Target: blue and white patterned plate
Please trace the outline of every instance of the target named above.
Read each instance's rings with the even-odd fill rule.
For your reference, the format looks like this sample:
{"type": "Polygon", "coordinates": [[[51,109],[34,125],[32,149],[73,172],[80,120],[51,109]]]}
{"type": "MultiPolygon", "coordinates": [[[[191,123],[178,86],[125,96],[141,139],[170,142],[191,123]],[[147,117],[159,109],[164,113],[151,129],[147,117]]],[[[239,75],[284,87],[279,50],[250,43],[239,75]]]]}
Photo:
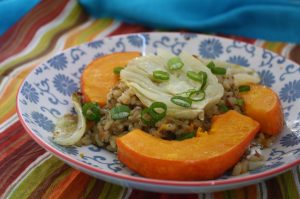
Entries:
{"type": "Polygon", "coordinates": [[[125,186],[154,191],[173,192],[192,192],[213,191],[232,188],[257,182],[278,174],[292,167],[300,162],[300,66],[293,62],[281,56],[264,49],[245,43],[212,36],[187,33],[143,33],[117,36],[95,41],[65,50],[34,69],[25,80],[20,88],[17,99],[18,113],[21,121],[31,136],[42,146],[67,163],[89,174],[102,179],[125,186]],[[267,158],[266,165],[249,173],[234,177],[227,174],[216,180],[200,181],[171,181],[157,180],[141,177],[131,171],[119,162],[114,154],[94,146],[78,147],[63,147],[52,142],[52,131],[57,118],[72,111],[71,94],[79,88],[80,77],[84,67],[94,59],[108,53],[126,51],[155,52],[157,48],[164,48],[178,55],[183,50],[193,54],[200,55],[205,58],[222,60],[253,68],[261,75],[262,83],[270,87],[278,93],[282,102],[286,124],[284,130],[270,149],[264,152],[267,158]]]}

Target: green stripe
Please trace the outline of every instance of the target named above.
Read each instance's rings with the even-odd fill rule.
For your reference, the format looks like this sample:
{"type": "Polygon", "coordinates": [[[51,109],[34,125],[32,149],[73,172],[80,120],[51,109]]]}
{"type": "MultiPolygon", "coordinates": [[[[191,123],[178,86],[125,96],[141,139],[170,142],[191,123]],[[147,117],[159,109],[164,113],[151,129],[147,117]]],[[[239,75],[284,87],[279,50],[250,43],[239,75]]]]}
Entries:
{"type": "Polygon", "coordinates": [[[112,184],[110,183],[105,183],[104,187],[103,188],[102,192],[99,198],[100,199],[115,199],[120,197],[122,192],[124,188],[120,187],[122,186],[112,184]]]}
{"type": "Polygon", "coordinates": [[[10,68],[23,62],[32,58],[34,58],[40,56],[40,55],[45,53],[44,51],[50,46],[51,42],[54,42],[52,40],[56,35],[64,30],[66,30],[73,26],[77,21],[83,11],[79,4],[75,4],[73,9],[71,10],[69,15],[68,15],[64,21],[63,21],[58,25],[44,34],[37,45],[32,51],[25,55],[21,57],[15,59],[0,67],[0,75],[9,68],[10,68]]]}
{"type": "Polygon", "coordinates": [[[95,178],[91,178],[90,182],[88,184],[86,189],[84,193],[84,198],[88,198],[87,197],[91,191],[94,186],[96,182],[96,179],[95,178]]]}
{"type": "Polygon", "coordinates": [[[295,180],[291,171],[289,171],[277,177],[276,178],[277,182],[279,183],[280,187],[283,197],[283,199],[289,199],[298,198],[300,197],[298,193],[296,185],[294,180],[295,180]]]}
{"type": "Polygon", "coordinates": [[[28,198],[31,194],[38,186],[38,185],[46,179],[53,172],[57,169],[61,167],[64,163],[56,157],[52,156],[52,157],[42,163],[32,170],[23,180],[13,191],[11,194],[10,198],[13,199],[28,198]]]}

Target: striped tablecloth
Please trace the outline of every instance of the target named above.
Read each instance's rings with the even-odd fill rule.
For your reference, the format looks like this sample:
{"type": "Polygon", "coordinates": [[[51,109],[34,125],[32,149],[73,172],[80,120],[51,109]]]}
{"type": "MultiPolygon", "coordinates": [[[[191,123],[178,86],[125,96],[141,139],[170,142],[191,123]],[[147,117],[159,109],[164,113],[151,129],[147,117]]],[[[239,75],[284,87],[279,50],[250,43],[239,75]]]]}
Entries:
{"type": "MultiPolygon", "coordinates": [[[[228,199],[233,198],[268,198],[272,199],[277,198],[293,199],[300,198],[300,168],[296,167],[279,176],[261,183],[237,189],[213,193],[185,194],[184,195],[176,194],[146,192],[123,187],[99,180],[70,167],[43,149],[29,137],[21,125],[16,114],[16,93],[22,81],[32,69],[57,52],[75,45],[113,35],[138,32],[154,31],[141,26],[125,24],[111,19],[92,19],[86,14],[75,0],[44,0],[35,7],[0,38],[0,141],[0,197],[5,198],[130,198],[206,198],[224,198],[228,199]]],[[[300,45],[241,38],[232,36],[232,38],[254,44],[273,51],[300,63],[300,45]]]]}

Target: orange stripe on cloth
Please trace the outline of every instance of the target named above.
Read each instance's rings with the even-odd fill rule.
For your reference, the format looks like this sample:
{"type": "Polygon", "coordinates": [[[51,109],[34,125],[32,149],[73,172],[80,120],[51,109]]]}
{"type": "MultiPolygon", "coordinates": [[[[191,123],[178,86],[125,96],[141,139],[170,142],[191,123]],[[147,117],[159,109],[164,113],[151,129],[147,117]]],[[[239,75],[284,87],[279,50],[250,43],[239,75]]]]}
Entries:
{"type": "Polygon", "coordinates": [[[282,52],[283,48],[287,45],[286,43],[278,42],[264,42],[262,45],[263,48],[270,50],[278,54],[282,54],[282,52]]]}
{"type": "Polygon", "coordinates": [[[53,198],[57,199],[76,198],[80,198],[82,197],[87,186],[91,178],[90,176],[77,170],[73,170],[70,174],[71,175],[66,176],[61,182],[56,185],[57,188],[43,196],[43,198],[53,198]]]}

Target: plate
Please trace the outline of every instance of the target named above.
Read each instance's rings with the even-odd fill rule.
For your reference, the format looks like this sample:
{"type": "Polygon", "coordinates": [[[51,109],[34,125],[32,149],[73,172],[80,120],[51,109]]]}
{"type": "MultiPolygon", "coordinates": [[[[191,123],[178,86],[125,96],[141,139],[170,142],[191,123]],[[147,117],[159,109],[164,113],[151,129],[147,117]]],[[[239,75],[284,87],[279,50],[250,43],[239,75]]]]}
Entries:
{"type": "Polygon", "coordinates": [[[148,33],[132,34],[110,37],[80,45],[61,52],[37,67],[29,74],[20,87],[17,98],[18,115],[25,128],[35,141],[62,160],[74,167],[95,177],[124,186],[152,191],[185,193],[192,192],[207,192],[234,188],[258,182],[283,172],[300,162],[300,92],[299,65],[281,56],[264,49],[245,43],[219,37],[188,33],[163,33],[148,33]],[[261,77],[261,83],[270,87],[278,93],[282,102],[285,120],[284,130],[275,142],[273,146],[263,152],[267,159],[265,166],[239,176],[225,175],[215,180],[199,181],[172,181],[151,179],[142,177],[133,172],[120,163],[114,154],[95,146],[75,147],[65,147],[55,144],[52,140],[52,131],[57,118],[72,111],[71,94],[79,88],[80,77],[83,70],[91,61],[108,53],[126,51],[154,52],[158,48],[166,49],[175,54],[185,51],[209,59],[215,59],[226,61],[255,69],[261,77]]]}

